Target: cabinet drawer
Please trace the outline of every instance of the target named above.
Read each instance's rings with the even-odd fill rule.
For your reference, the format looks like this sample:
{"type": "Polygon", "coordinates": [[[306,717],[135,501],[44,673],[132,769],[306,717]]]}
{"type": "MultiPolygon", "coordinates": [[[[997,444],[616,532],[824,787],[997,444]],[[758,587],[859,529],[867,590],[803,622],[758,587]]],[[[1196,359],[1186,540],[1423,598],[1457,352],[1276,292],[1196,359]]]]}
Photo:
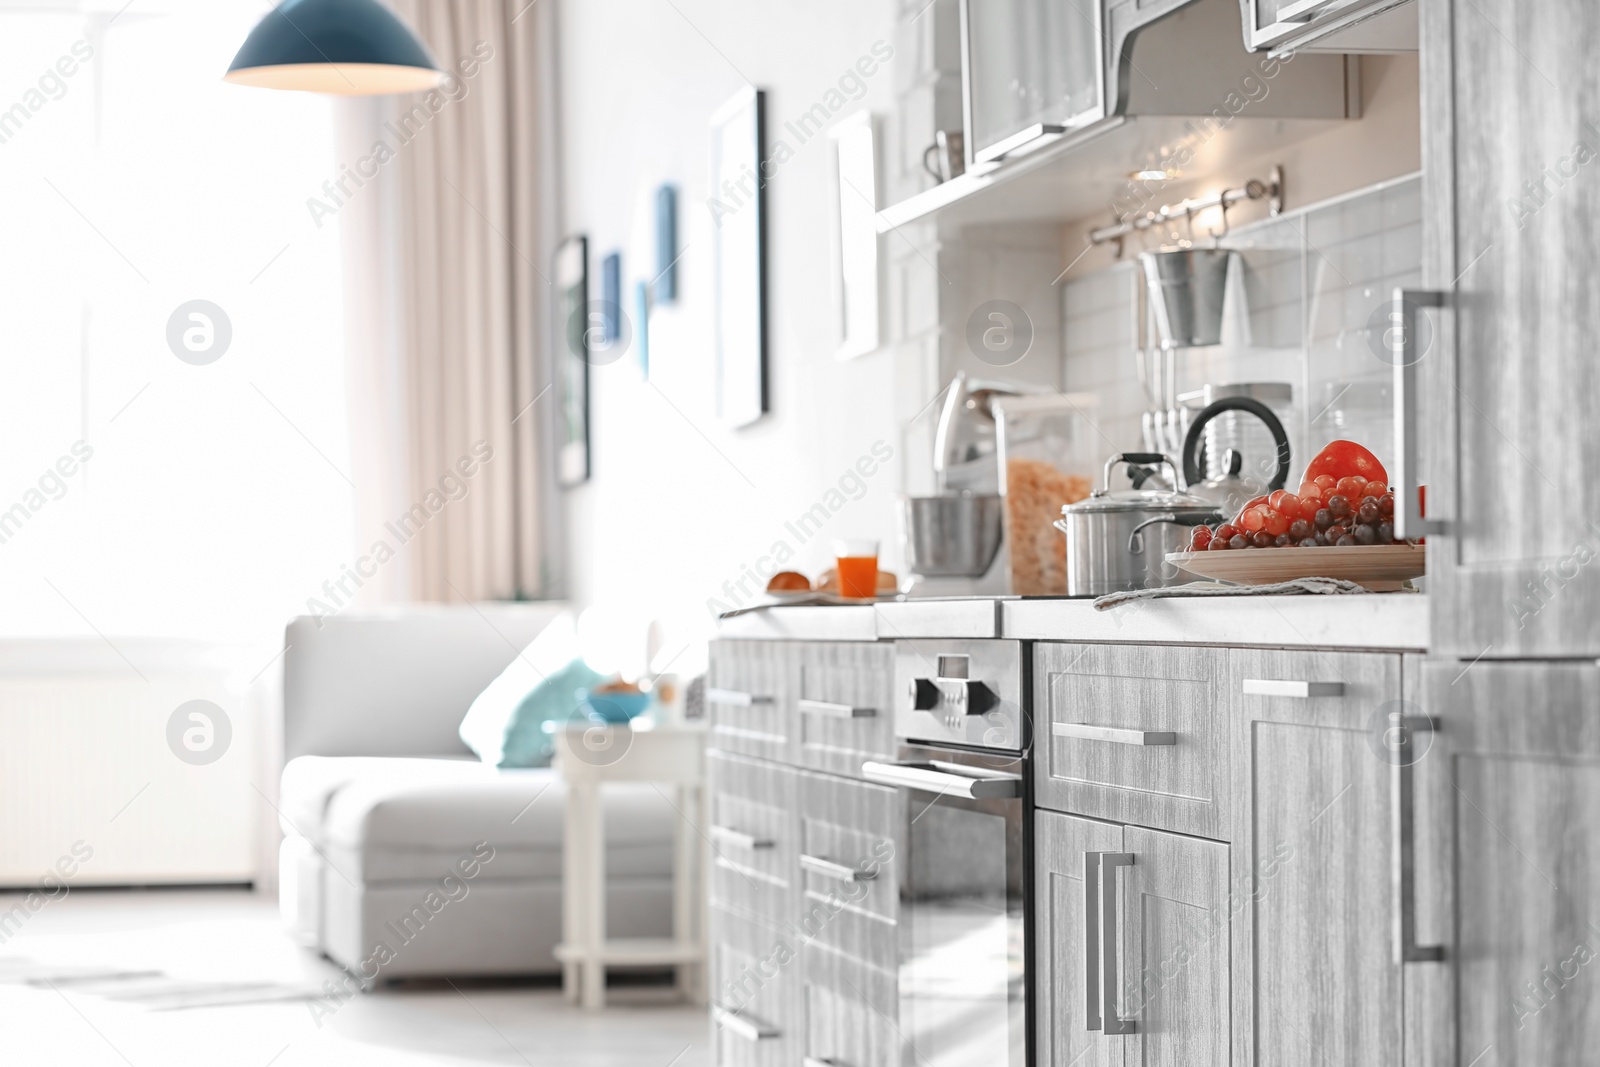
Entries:
{"type": "Polygon", "coordinates": [[[1192,647],[1040,644],[1035,651],[1036,753],[1036,802],[1041,807],[1223,840],[1228,832],[1227,649],[1192,647]]]}
{"type": "Polygon", "coordinates": [[[718,640],[711,645],[706,695],[713,747],[789,763],[795,762],[792,749],[792,722],[795,673],[795,646],[790,642],[718,640]]]}
{"type": "Polygon", "coordinates": [[[712,854],[710,888],[712,903],[773,923],[792,913],[797,895],[797,859],[798,822],[796,817],[797,777],[794,771],[778,765],[713,750],[708,754],[710,820],[706,834],[712,854]]]}
{"type": "MultiPolygon", "coordinates": [[[[816,947],[823,957],[814,962],[821,980],[834,975],[828,983],[836,992],[849,993],[849,987],[838,975],[853,976],[859,969],[893,976],[898,963],[898,929],[896,923],[877,914],[848,905],[841,894],[813,893],[803,895],[796,924],[796,933],[808,947],[816,947]]],[[[893,887],[874,885],[872,891],[885,892],[893,887]]],[[[863,981],[852,977],[858,986],[863,981]]]]}
{"type": "Polygon", "coordinates": [[[898,1003],[894,973],[869,967],[808,944],[802,950],[804,983],[802,993],[804,1026],[802,1063],[808,1066],[826,1064],[835,1067],[903,1067],[901,1043],[893,1020],[898,1019],[898,1003]]]}
{"type": "Polygon", "coordinates": [[[799,648],[799,674],[795,722],[800,762],[804,766],[843,775],[858,776],[863,761],[890,758],[895,750],[893,723],[894,645],[885,643],[824,643],[804,645],[799,648]]]}
{"type": "Polygon", "coordinates": [[[894,840],[901,817],[901,792],[891,788],[807,771],[800,773],[800,822],[799,845],[800,886],[805,897],[841,902],[846,907],[891,920],[896,916],[898,880],[894,840]]]}
{"type": "Polygon", "coordinates": [[[791,938],[782,932],[714,906],[709,913],[713,1024],[716,1047],[715,1062],[721,1067],[789,1067],[796,1060],[799,1043],[799,975],[791,938]]]}

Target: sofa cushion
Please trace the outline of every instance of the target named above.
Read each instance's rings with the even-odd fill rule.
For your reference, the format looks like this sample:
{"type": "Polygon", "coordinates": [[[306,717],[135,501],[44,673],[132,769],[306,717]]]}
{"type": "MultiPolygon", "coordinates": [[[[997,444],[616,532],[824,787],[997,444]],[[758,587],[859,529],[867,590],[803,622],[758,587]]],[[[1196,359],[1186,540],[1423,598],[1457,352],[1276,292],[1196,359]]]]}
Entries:
{"type": "MultiPolygon", "coordinates": [[[[356,777],[331,797],[323,825],[323,844],[330,864],[356,884],[437,878],[473,854],[474,846],[486,840],[495,850],[495,859],[482,865],[481,879],[561,877],[566,788],[551,769],[497,771],[486,767],[483,774],[410,781],[388,774],[356,777]]],[[[608,875],[623,877],[670,874],[676,811],[667,792],[643,783],[618,783],[602,788],[608,875]]]]}
{"type": "Polygon", "coordinates": [[[439,782],[478,778],[494,774],[494,770],[471,758],[343,757],[301,756],[287,762],[281,778],[278,806],[281,827],[286,835],[296,835],[320,844],[328,804],[332,797],[353,781],[439,782]]]}
{"type": "Polygon", "coordinates": [[[579,692],[594,686],[605,677],[588,665],[581,656],[576,622],[569,613],[557,617],[492,680],[472,702],[459,726],[460,739],[486,764],[506,768],[549,767],[555,748],[544,727],[546,723],[570,720],[579,712],[579,692]]]}

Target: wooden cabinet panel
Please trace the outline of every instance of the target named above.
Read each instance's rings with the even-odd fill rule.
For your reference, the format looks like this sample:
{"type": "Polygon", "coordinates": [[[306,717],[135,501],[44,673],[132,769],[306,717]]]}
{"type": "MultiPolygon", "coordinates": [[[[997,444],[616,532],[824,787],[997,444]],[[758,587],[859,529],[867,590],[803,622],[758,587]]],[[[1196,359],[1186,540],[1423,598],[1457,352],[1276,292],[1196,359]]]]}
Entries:
{"type": "Polygon", "coordinates": [[[844,899],[851,908],[892,921],[897,915],[898,860],[893,844],[898,823],[903,817],[901,794],[897,789],[810,772],[800,772],[800,879],[808,910],[815,900],[844,899]]]}
{"type": "Polygon", "coordinates": [[[1087,986],[1098,977],[1092,976],[1085,922],[1084,853],[1122,851],[1123,826],[1039,810],[1035,818],[1035,879],[1034,982],[1036,993],[1036,1048],[1039,1067],[1120,1067],[1123,1060],[1122,1040],[1088,1028],[1087,986]]]}
{"type": "Polygon", "coordinates": [[[1392,765],[1374,744],[1389,713],[1401,710],[1401,665],[1399,655],[1236,650],[1233,654],[1232,764],[1234,773],[1232,856],[1235,1065],[1319,1063],[1401,1064],[1402,973],[1393,956],[1392,765]]]}
{"type": "Polygon", "coordinates": [[[1172,1065],[1186,1067],[1226,1067],[1230,1062],[1231,1031],[1229,993],[1230,915],[1228,907],[1229,849],[1221,844],[1131,827],[1125,829],[1123,849],[1134,856],[1134,863],[1123,871],[1120,885],[1124,968],[1117,1010],[1137,1026],[1126,1038],[1125,1067],[1172,1065]]]}
{"type": "Polygon", "coordinates": [[[710,945],[715,1062],[721,1067],[791,1067],[798,1059],[800,1032],[799,973],[791,942],[783,932],[714,906],[710,911],[710,945]]]}
{"type": "Polygon", "coordinates": [[[797,670],[795,645],[789,642],[754,640],[718,640],[711,644],[706,695],[713,748],[746,754],[786,763],[794,763],[793,729],[794,697],[797,670]]]}
{"type": "Polygon", "coordinates": [[[1034,682],[1035,717],[1036,801],[1042,807],[1219,839],[1227,838],[1228,758],[1225,685],[1229,651],[1217,648],[1039,643],[1036,647],[1034,682]]]}
{"type": "Polygon", "coordinates": [[[1600,212],[1600,181],[1594,180],[1600,141],[1593,124],[1600,87],[1600,6],[1589,0],[1424,0],[1423,15],[1422,140],[1424,184],[1424,285],[1447,296],[1448,308],[1425,313],[1431,328],[1416,331],[1423,470],[1429,512],[1449,525],[1428,539],[1432,653],[1460,658],[1600,657],[1600,525],[1600,500],[1593,473],[1600,464],[1600,442],[1590,415],[1600,403],[1600,368],[1592,356],[1600,319],[1593,281],[1600,268],[1600,248],[1583,230],[1600,212]]]}
{"type": "Polygon", "coordinates": [[[1219,843],[1048,812],[1038,812],[1035,825],[1037,1045],[1041,1067],[1066,1067],[1080,1064],[1175,1065],[1205,1067],[1230,1063],[1228,847],[1219,843]],[[1126,859],[1115,875],[1117,985],[1108,999],[1096,946],[1103,951],[1105,928],[1097,873],[1085,884],[1085,855],[1115,853],[1126,859]],[[1113,1019],[1126,1023],[1128,1032],[1118,1034],[1113,1019]],[[1091,1013],[1101,1015],[1091,1030],[1091,1013]]]}
{"type": "Polygon", "coordinates": [[[801,950],[803,967],[804,1061],[839,1067],[903,1067],[905,1060],[897,1021],[898,1003],[892,957],[889,971],[827,950],[810,941],[801,950]]]}
{"type": "Polygon", "coordinates": [[[795,770],[714,750],[708,754],[710,821],[705,833],[711,854],[710,892],[712,903],[772,923],[793,915],[798,898],[798,782],[795,770]]]}
{"type": "Polygon", "coordinates": [[[1424,667],[1421,704],[1441,724],[1434,746],[1416,766],[1421,816],[1445,823],[1418,857],[1418,927],[1422,937],[1455,916],[1454,928],[1445,938],[1459,1000],[1444,1018],[1418,1020],[1432,1041],[1427,1063],[1481,1067],[1572,1067],[1593,1063],[1600,1040],[1600,803],[1600,668],[1593,664],[1466,664],[1439,662],[1424,667]],[[1428,869],[1442,870],[1443,894],[1426,893],[1428,869]]]}
{"type": "Polygon", "coordinates": [[[801,645],[799,652],[799,676],[796,706],[796,730],[801,765],[846,776],[859,777],[863,761],[893,758],[895,752],[894,725],[894,647],[890,642],[870,643],[838,642],[801,645]]]}

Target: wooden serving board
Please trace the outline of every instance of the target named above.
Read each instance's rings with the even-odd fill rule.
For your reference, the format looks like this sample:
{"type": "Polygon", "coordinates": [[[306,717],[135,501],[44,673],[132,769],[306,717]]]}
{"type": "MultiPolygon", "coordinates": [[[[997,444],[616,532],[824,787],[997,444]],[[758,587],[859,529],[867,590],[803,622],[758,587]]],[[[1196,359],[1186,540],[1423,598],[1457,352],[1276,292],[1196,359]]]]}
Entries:
{"type": "Polygon", "coordinates": [[[1426,550],[1422,545],[1398,545],[1304,548],[1296,547],[1168,553],[1165,559],[1194,576],[1230,583],[1251,585],[1276,583],[1307,577],[1322,577],[1349,580],[1376,592],[1400,590],[1405,581],[1424,575],[1426,550]]]}

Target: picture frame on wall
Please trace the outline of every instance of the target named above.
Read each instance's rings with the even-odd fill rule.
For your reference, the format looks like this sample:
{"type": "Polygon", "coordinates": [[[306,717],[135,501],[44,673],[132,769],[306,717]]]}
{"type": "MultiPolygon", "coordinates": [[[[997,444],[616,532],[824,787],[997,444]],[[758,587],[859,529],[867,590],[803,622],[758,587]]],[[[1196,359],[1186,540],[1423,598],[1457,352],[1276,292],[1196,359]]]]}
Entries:
{"type": "Polygon", "coordinates": [[[590,391],[588,266],[586,237],[579,235],[564,240],[554,255],[553,272],[557,296],[555,329],[559,339],[556,345],[554,367],[559,400],[557,435],[557,478],[562,488],[573,488],[586,482],[591,476],[590,460],[589,395],[590,391]]]}
{"type": "Polygon", "coordinates": [[[833,295],[835,316],[836,359],[849,360],[876,351],[881,347],[880,308],[884,300],[877,216],[879,198],[876,151],[876,125],[870,111],[860,111],[837,122],[828,132],[833,157],[831,203],[833,219],[832,238],[833,295]]]}
{"type": "Polygon", "coordinates": [[[761,176],[765,145],[764,92],[747,86],[720,108],[711,119],[711,162],[715,375],[718,415],[731,428],[746,427],[760,420],[770,409],[768,369],[768,314],[766,284],[766,190],[761,176]]]}

